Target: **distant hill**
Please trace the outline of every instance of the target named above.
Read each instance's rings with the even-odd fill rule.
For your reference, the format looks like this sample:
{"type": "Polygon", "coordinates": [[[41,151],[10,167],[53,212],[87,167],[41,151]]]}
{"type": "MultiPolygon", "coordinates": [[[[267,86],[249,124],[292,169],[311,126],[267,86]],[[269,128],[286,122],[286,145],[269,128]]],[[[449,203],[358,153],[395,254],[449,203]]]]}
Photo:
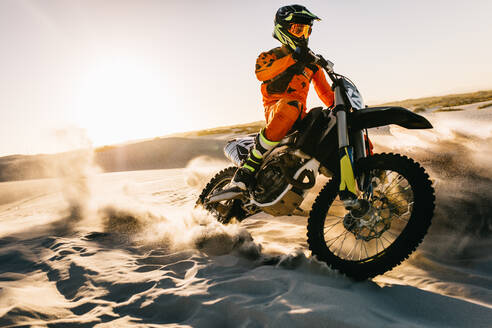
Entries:
{"type": "Polygon", "coordinates": [[[488,90],[484,91],[480,91],[460,94],[453,94],[441,96],[412,99],[385,103],[378,106],[388,106],[388,105],[405,107],[416,112],[421,112],[430,109],[438,110],[442,108],[448,108],[450,107],[464,105],[492,100],[492,90],[488,90]]]}

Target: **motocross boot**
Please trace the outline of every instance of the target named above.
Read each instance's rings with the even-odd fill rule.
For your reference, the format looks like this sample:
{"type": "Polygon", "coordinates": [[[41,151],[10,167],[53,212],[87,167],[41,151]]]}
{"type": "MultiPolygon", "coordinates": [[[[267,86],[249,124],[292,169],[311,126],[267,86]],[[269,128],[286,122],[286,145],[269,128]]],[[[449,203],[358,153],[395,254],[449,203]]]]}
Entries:
{"type": "Polygon", "coordinates": [[[262,129],[257,135],[255,139],[255,144],[251,149],[247,158],[245,162],[236,172],[230,184],[234,189],[234,187],[238,188],[243,191],[247,190],[247,189],[253,185],[254,181],[254,177],[256,173],[260,167],[262,163],[264,155],[278,144],[278,142],[274,142],[267,139],[264,135],[264,129],[262,129]]]}
{"type": "Polygon", "coordinates": [[[276,146],[279,142],[273,142],[267,139],[264,135],[264,128],[256,135],[254,146],[251,148],[247,158],[243,165],[237,169],[229,185],[226,189],[220,190],[212,194],[208,200],[208,203],[213,203],[237,198],[242,196],[244,192],[248,190],[248,188],[252,187],[255,181],[255,174],[260,167],[263,160],[263,156],[270,150],[276,146]]]}

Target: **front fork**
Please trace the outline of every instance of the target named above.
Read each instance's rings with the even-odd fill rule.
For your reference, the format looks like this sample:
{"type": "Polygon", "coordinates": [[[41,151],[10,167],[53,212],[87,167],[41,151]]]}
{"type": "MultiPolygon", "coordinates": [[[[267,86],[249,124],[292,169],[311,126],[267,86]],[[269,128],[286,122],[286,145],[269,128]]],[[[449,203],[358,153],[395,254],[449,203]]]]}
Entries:
{"type": "Polygon", "coordinates": [[[339,144],[340,175],[339,197],[348,206],[352,201],[357,200],[358,196],[353,167],[353,148],[349,143],[349,139],[347,133],[347,128],[346,115],[345,111],[341,110],[336,113],[337,121],[337,129],[339,144]]]}
{"type": "MultiPolygon", "coordinates": [[[[335,106],[334,111],[336,112],[337,124],[337,131],[339,144],[340,176],[339,196],[346,207],[357,207],[358,201],[358,196],[357,183],[355,178],[353,166],[354,160],[354,149],[350,144],[350,140],[348,135],[347,114],[346,109],[341,92],[340,87],[336,86],[335,89],[335,106]]],[[[354,133],[353,137],[356,159],[366,156],[366,152],[363,132],[360,130],[354,133]]]]}

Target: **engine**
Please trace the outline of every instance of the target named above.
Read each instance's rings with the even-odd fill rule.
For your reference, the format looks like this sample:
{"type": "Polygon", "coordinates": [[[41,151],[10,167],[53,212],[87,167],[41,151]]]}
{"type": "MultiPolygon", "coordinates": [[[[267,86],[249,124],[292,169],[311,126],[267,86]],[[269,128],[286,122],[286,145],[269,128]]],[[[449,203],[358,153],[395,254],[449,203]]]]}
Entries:
{"type": "MultiPolygon", "coordinates": [[[[293,177],[300,167],[305,163],[306,160],[294,154],[294,149],[284,146],[273,150],[266,159],[256,178],[257,184],[253,194],[256,201],[263,204],[270,203],[276,200],[285,191],[293,177]]],[[[270,206],[261,208],[266,212],[273,215],[283,215],[290,214],[293,210],[299,206],[303,199],[304,191],[300,189],[293,187],[279,200],[270,206]]]]}

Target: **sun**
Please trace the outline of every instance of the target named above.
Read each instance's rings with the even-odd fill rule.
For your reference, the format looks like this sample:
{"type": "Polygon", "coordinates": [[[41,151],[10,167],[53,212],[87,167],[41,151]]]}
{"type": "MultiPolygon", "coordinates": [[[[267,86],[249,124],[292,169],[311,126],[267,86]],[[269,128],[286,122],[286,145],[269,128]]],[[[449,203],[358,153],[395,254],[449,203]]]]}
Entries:
{"type": "Polygon", "coordinates": [[[176,113],[176,99],[170,91],[168,84],[167,77],[156,72],[156,67],[141,58],[118,56],[96,61],[85,73],[81,78],[76,98],[76,107],[75,119],[78,126],[86,130],[89,137],[96,146],[158,136],[179,130],[181,120],[172,113],[176,113]]]}

